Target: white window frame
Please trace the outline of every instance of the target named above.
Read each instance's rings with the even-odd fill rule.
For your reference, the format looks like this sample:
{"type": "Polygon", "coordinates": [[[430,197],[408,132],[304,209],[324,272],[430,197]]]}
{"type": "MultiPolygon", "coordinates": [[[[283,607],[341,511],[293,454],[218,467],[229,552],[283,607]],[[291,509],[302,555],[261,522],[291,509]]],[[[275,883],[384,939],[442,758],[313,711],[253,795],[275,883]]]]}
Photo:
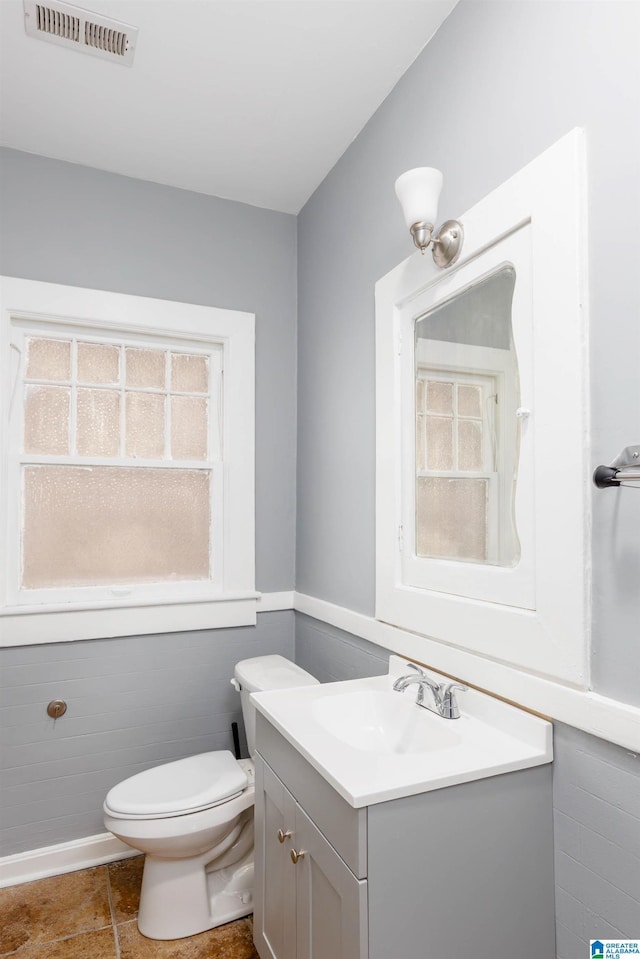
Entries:
{"type": "MultiPolygon", "coordinates": [[[[255,624],[258,595],[255,590],[255,452],[255,316],[248,313],[1,276],[0,281],[0,382],[3,392],[0,431],[0,543],[0,646],[255,624]],[[88,339],[118,340],[133,345],[154,346],[194,353],[210,351],[214,363],[211,374],[220,386],[221,395],[212,394],[209,415],[209,457],[208,461],[182,461],[172,468],[206,468],[212,471],[214,532],[212,539],[212,580],[168,584],[144,584],[124,587],[21,591],[16,589],[19,552],[19,491],[16,484],[21,412],[10,418],[9,402],[21,404],[19,345],[15,341],[17,330],[29,329],[44,337],[55,328],[88,339]]],[[[125,466],[125,460],[104,459],[104,465],[125,466]]],[[[29,461],[56,458],[28,456],[29,461]]]]}
{"type": "MultiPolygon", "coordinates": [[[[485,412],[486,402],[491,397],[485,395],[488,390],[501,396],[504,392],[505,374],[497,369],[502,357],[490,358],[485,354],[497,354],[505,351],[466,346],[465,357],[474,356],[473,373],[457,365],[455,358],[446,359],[448,344],[441,341],[420,339],[420,344],[431,357],[423,362],[417,357],[415,376],[427,382],[441,381],[454,384],[452,415],[433,413],[426,414],[452,420],[452,446],[458,452],[457,428],[461,419],[478,420],[482,425],[482,466],[479,470],[445,469],[415,468],[415,478],[485,479],[487,483],[489,515],[497,517],[497,524],[490,524],[487,533],[487,563],[498,564],[499,560],[505,516],[505,506],[503,502],[501,466],[504,444],[500,435],[504,432],[502,418],[497,416],[494,408],[491,424],[485,412]],[[466,384],[475,386],[481,390],[483,415],[479,417],[460,416],[455,398],[455,387],[466,384]],[[494,452],[491,441],[492,429],[497,450],[495,468],[491,468],[490,461],[494,452]]],[[[409,537],[404,557],[405,573],[404,579],[410,585],[424,586],[421,580],[422,563],[414,571],[418,581],[413,581],[407,565],[414,566],[414,557],[420,560],[432,558],[439,563],[448,557],[417,556],[416,538],[417,522],[417,493],[412,504],[409,496],[405,497],[405,515],[403,527],[409,537]]],[[[413,437],[408,438],[407,447],[410,456],[413,437]]]]}
{"type": "MultiPolygon", "coordinates": [[[[517,460],[515,424],[508,425],[506,417],[508,411],[515,411],[518,404],[512,368],[511,351],[488,347],[465,344],[463,354],[467,366],[462,366],[459,345],[441,340],[427,340],[421,337],[416,344],[415,370],[439,370],[442,378],[459,377],[471,381],[476,374],[479,386],[483,378],[494,381],[496,391],[501,400],[496,409],[493,423],[495,444],[497,448],[496,471],[486,470],[474,474],[468,471],[452,472],[448,474],[463,477],[487,477],[489,481],[490,512],[498,518],[498,528],[491,524],[489,531],[489,564],[502,565],[500,558],[505,548],[508,553],[513,553],[513,543],[505,544],[504,530],[524,525],[530,527],[533,521],[533,495],[526,469],[519,475],[520,497],[516,507],[516,523],[511,522],[513,492],[503,474],[504,464],[517,460]]],[[[412,445],[413,437],[409,431],[410,401],[408,395],[405,400],[406,415],[403,419],[403,449],[407,458],[413,455],[412,445]]],[[[412,565],[414,523],[406,512],[402,526],[409,534],[408,549],[405,554],[405,566],[412,565]]],[[[530,322],[524,321],[524,338],[520,343],[521,352],[532,354],[530,322]]],[[[422,578],[426,565],[422,564],[410,574],[418,577],[415,581],[407,579],[408,584],[430,587],[422,578]]],[[[461,587],[461,577],[447,579],[446,591],[455,592],[461,587]]],[[[493,451],[487,430],[483,437],[485,463],[493,451]]],[[[524,592],[520,597],[520,605],[533,604],[533,594],[524,592]]],[[[436,577],[442,568],[440,559],[437,566],[431,565],[431,575],[436,577]]],[[[404,499],[409,509],[410,490],[405,488],[404,499]]],[[[521,555],[518,564],[521,574],[524,568],[521,555]]],[[[463,595],[469,595],[470,586],[466,583],[463,595]]],[[[519,370],[519,379],[528,379],[529,371],[522,377],[519,370]]],[[[403,476],[408,476],[409,465],[403,471],[403,476]]],[[[402,374],[408,383],[408,370],[402,374]]],[[[437,475],[433,470],[428,475],[437,475]]]]}
{"type": "MultiPolygon", "coordinates": [[[[430,256],[412,255],[376,284],[376,619],[504,663],[585,687],[589,685],[590,613],[590,491],[586,291],[584,138],[581,130],[574,130],[461,217],[466,234],[461,261],[445,273],[436,268],[430,256]],[[403,568],[407,501],[407,437],[414,428],[415,406],[406,398],[414,393],[413,327],[416,319],[454,290],[494,269],[513,238],[524,240],[531,267],[531,346],[525,349],[527,330],[514,319],[514,335],[521,382],[521,406],[530,411],[522,432],[516,500],[517,527],[523,554],[515,569],[449,561],[430,561],[441,580],[419,586],[407,584],[403,568]],[[494,582],[483,598],[467,578],[474,575],[494,582]],[[523,575],[524,596],[512,598],[509,589],[523,575]],[[522,487],[530,481],[530,496],[522,487]]],[[[514,302],[522,286],[517,274],[514,302]]]]}

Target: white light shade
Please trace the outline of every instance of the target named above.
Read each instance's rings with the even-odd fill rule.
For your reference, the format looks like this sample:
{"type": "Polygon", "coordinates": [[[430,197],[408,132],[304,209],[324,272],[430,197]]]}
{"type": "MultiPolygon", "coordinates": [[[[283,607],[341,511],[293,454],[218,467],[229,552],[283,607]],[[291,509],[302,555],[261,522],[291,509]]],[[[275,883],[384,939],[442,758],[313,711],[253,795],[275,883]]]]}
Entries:
{"type": "Polygon", "coordinates": [[[437,216],[438,202],[443,183],[443,175],[438,169],[427,167],[418,167],[405,172],[396,180],[395,190],[402,207],[406,224],[409,229],[417,222],[424,222],[435,226],[437,216]]]}

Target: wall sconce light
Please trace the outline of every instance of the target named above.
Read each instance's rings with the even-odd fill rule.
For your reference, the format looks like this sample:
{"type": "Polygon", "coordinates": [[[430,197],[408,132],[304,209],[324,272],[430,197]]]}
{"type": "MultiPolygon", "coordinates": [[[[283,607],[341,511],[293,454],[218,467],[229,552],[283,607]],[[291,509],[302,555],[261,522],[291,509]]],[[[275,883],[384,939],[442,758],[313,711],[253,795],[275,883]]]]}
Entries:
{"type": "Polygon", "coordinates": [[[461,253],[464,236],[462,224],[455,220],[448,220],[444,222],[435,236],[433,235],[437,214],[438,202],[443,182],[443,175],[438,169],[427,167],[419,167],[405,172],[396,180],[395,187],[396,193],[402,207],[406,224],[410,231],[415,245],[423,253],[431,244],[434,261],[438,267],[443,268],[454,264],[461,253]]]}

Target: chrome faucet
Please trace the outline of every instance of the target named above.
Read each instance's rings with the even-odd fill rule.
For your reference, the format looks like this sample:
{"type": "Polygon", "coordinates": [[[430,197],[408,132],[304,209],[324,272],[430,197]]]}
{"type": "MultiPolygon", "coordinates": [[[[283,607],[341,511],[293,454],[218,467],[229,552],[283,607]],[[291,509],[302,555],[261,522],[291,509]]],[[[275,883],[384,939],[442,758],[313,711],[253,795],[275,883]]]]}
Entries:
{"type": "Polygon", "coordinates": [[[418,690],[416,698],[416,704],[433,712],[442,718],[451,719],[457,719],[461,715],[455,694],[456,690],[467,691],[468,687],[455,682],[444,682],[439,684],[429,676],[423,669],[412,663],[406,663],[407,667],[415,671],[416,675],[408,674],[395,680],[392,687],[396,691],[403,692],[410,685],[418,685],[418,690]],[[424,702],[425,686],[431,691],[431,702],[424,702]]]}
{"type": "Polygon", "coordinates": [[[418,685],[418,690],[416,700],[417,704],[426,708],[430,708],[424,702],[424,692],[425,686],[429,688],[432,694],[435,709],[432,711],[440,712],[440,708],[442,703],[440,687],[438,683],[433,680],[419,667],[412,663],[406,663],[407,667],[415,671],[417,675],[409,674],[398,678],[393,685],[393,689],[402,693],[409,686],[414,684],[418,685]]]}

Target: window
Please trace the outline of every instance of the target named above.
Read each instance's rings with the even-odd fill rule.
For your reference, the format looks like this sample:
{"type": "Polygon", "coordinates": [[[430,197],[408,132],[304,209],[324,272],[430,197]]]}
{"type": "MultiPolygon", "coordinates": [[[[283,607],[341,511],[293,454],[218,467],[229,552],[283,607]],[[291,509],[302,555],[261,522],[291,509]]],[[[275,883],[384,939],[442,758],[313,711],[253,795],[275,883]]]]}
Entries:
{"type": "MultiPolygon", "coordinates": [[[[469,282],[465,270],[460,270],[459,279],[448,283],[449,291],[443,302],[437,301],[437,283],[433,286],[436,303],[415,321],[414,350],[416,402],[416,443],[415,532],[415,556],[419,557],[515,568],[522,558],[516,519],[516,498],[521,440],[520,373],[513,335],[513,311],[519,324],[520,348],[530,355],[530,307],[526,294],[527,249],[520,236],[509,239],[509,253],[523,263],[522,275],[518,278],[513,263],[505,263],[469,282]]],[[[524,360],[524,380],[530,380],[530,361],[524,360]]],[[[517,520],[525,523],[521,501],[517,520]]],[[[503,244],[498,244],[495,253],[504,254],[503,244]]],[[[407,579],[415,585],[423,585],[421,579],[407,579]]]]}
{"type": "Polygon", "coordinates": [[[376,619],[470,652],[584,687],[589,682],[589,545],[588,366],[584,254],[584,143],[581,131],[574,131],[462,216],[466,242],[460,260],[450,270],[438,271],[430,257],[411,256],[376,284],[376,619]]]}
{"type": "Polygon", "coordinates": [[[44,630],[63,622],[73,638],[85,638],[90,609],[92,635],[108,635],[255,622],[253,553],[253,317],[246,314],[6,279],[3,283],[4,404],[3,483],[9,508],[4,519],[2,641],[46,641],[44,630]],[[141,609],[146,610],[147,627],[140,629],[141,609]]]}
{"type": "Polygon", "coordinates": [[[498,386],[496,377],[466,374],[450,369],[419,365],[416,378],[416,556],[497,563],[499,536],[489,517],[495,512],[498,499],[498,472],[496,440],[496,413],[498,386]]]}

